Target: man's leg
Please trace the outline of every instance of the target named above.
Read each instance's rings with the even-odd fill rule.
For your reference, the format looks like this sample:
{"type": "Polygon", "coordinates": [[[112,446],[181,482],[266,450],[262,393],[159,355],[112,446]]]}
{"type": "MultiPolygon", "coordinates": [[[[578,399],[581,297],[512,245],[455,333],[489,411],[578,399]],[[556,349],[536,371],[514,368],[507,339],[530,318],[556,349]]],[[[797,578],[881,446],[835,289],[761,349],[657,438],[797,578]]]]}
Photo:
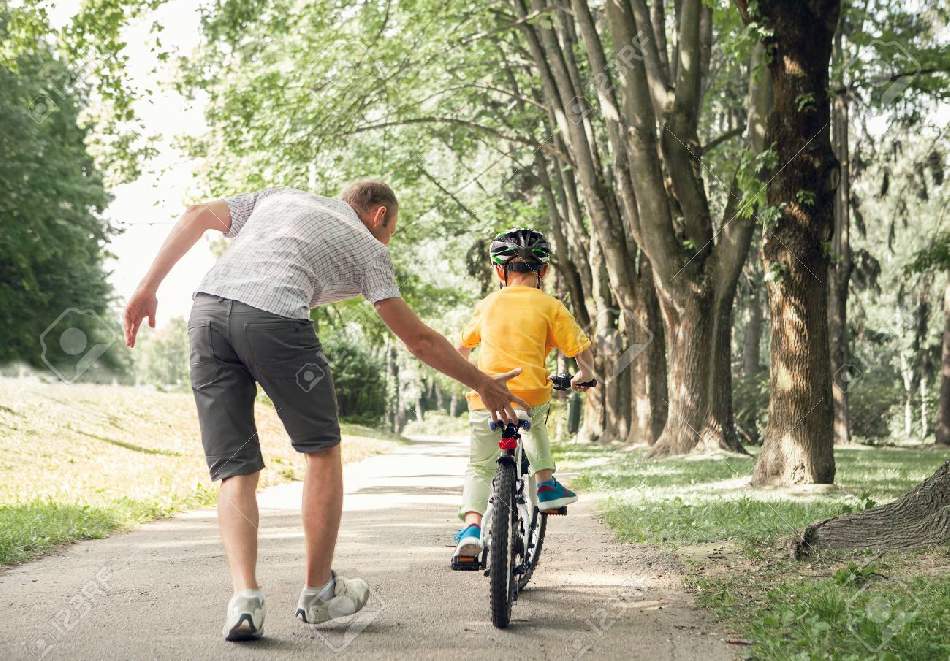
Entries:
{"type": "Polygon", "coordinates": [[[333,554],[341,520],[343,495],[342,472],[340,444],[327,449],[306,454],[307,466],[304,482],[302,505],[302,514],[306,543],[306,587],[321,588],[330,580],[333,554]]]}
{"type": "Polygon", "coordinates": [[[253,364],[253,373],[274,404],[295,449],[307,457],[302,503],[302,515],[306,544],[306,566],[305,585],[300,595],[296,615],[306,623],[315,624],[355,613],[365,606],[369,597],[368,584],[360,578],[348,578],[332,573],[331,567],[342,511],[342,472],[337,401],[330,368],[316,338],[312,322],[302,319],[289,319],[237,304],[234,309],[242,318],[247,357],[253,364]]]}
{"type": "Polygon", "coordinates": [[[218,503],[218,514],[219,528],[229,567],[235,593],[248,589],[259,589],[256,578],[257,538],[259,519],[256,492],[260,471],[251,474],[233,476],[223,480],[219,490],[218,503]]]}

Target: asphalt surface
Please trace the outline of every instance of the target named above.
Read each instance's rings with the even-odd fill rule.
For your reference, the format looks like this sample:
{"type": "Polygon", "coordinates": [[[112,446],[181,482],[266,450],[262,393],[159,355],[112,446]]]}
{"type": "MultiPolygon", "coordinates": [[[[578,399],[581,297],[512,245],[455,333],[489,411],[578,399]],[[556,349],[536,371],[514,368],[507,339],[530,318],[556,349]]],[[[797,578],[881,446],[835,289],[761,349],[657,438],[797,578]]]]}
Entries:
{"type": "Polygon", "coordinates": [[[465,438],[421,439],[387,454],[345,467],[345,510],[335,565],[339,574],[366,578],[373,593],[367,608],[349,620],[311,627],[292,618],[302,579],[303,540],[298,518],[300,483],[261,491],[261,532],[259,577],[267,598],[265,639],[250,643],[225,643],[220,632],[230,587],[213,511],[191,512],[103,540],[75,544],[54,555],[0,572],[0,659],[289,659],[323,657],[374,659],[733,659],[736,653],[716,624],[694,606],[679,584],[676,568],[665,555],[641,546],[616,544],[595,517],[591,497],[570,508],[569,516],[552,518],[539,569],[514,608],[512,626],[498,631],[489,623],[488,580],[479,572],[452,572],[449,567],[451,536],[459,526],[455,514],[466,457],[465,438]]]}

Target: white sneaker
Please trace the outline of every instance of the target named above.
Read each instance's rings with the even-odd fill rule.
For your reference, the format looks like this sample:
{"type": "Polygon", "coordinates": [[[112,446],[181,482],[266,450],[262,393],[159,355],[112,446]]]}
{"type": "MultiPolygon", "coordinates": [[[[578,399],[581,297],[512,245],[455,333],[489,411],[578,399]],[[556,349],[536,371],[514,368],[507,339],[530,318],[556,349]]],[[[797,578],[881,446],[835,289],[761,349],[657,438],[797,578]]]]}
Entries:
{"type": "Polygon", "coordinates": [[[258,590],[244,590],[233,595],[228,604],[226,620],[223,630],[223,635],[227,641],[240,641],[260,638],[263,634],[263,627],[265,616],[265,607],[263,594],[258,590]]]}
{"type": "Polygon", "coordinates": [[[309,596],[302,592],[298,601],[296,616],[305,623],[316,624],[353,614],[361,610],[369,600],[369,586],[362,578],[344,578],[333,573],[334,585],[332,598],[325,600],[316,595],[309,596]]]}

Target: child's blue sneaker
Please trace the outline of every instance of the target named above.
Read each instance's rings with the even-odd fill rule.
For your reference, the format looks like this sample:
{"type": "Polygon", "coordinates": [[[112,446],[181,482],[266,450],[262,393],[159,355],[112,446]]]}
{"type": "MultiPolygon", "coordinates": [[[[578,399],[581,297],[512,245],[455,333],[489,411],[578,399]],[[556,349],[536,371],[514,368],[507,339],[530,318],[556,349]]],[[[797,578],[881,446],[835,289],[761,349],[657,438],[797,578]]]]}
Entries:
{"type": "Polygon", "coordinates": [[[575,493],[571,491],[552,478],[552,479],[538,484],[537,493],[539,503],[537,508],[542,512],[549,512],[576,502],[578,499],[575,493]]]}
{"type": "Polygon", "coordinates": [[[467,558],[474,558],[480,555],[482,551],[481,532],[480,526],[472,524],[463,528],[456,533],[455,538],[457,546],[452,558],[466,557],[467,558]]]}

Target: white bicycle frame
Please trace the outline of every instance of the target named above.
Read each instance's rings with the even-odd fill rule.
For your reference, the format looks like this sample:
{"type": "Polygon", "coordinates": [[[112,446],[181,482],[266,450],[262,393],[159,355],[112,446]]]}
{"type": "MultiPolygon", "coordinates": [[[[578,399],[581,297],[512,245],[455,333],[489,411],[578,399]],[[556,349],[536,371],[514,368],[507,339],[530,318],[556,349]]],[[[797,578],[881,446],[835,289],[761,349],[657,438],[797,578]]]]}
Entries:
{"type": "MultiPolygon", "coordinates": [[[[534,510],[537,505],[537,485],[533,473],[526,476],[522,473],[524,448],[519,430],[518,444],[513,458],[516,470],[516,481],[522,485],[520,492],[523,497],[527,490],[527,497],[522,498],[518,504],[519,518],[525,528],[530,526],[534,510]]],[[[492,494],[484,515],[481,530],[483,548],[488,548],[491,542],[490,534],[493,512],[494,484],[492,494]]],[[[522,530],[522,536],[525,540],[525,552],[535,544],[536,540],[527,538],[527,530],[522,530]]],[[[519,420],[531,420],[530,414],[522,410],[514,410],[519,420]]],[[[531,534],[537,535],[538,528],[536,525],[531,534]]]]}

